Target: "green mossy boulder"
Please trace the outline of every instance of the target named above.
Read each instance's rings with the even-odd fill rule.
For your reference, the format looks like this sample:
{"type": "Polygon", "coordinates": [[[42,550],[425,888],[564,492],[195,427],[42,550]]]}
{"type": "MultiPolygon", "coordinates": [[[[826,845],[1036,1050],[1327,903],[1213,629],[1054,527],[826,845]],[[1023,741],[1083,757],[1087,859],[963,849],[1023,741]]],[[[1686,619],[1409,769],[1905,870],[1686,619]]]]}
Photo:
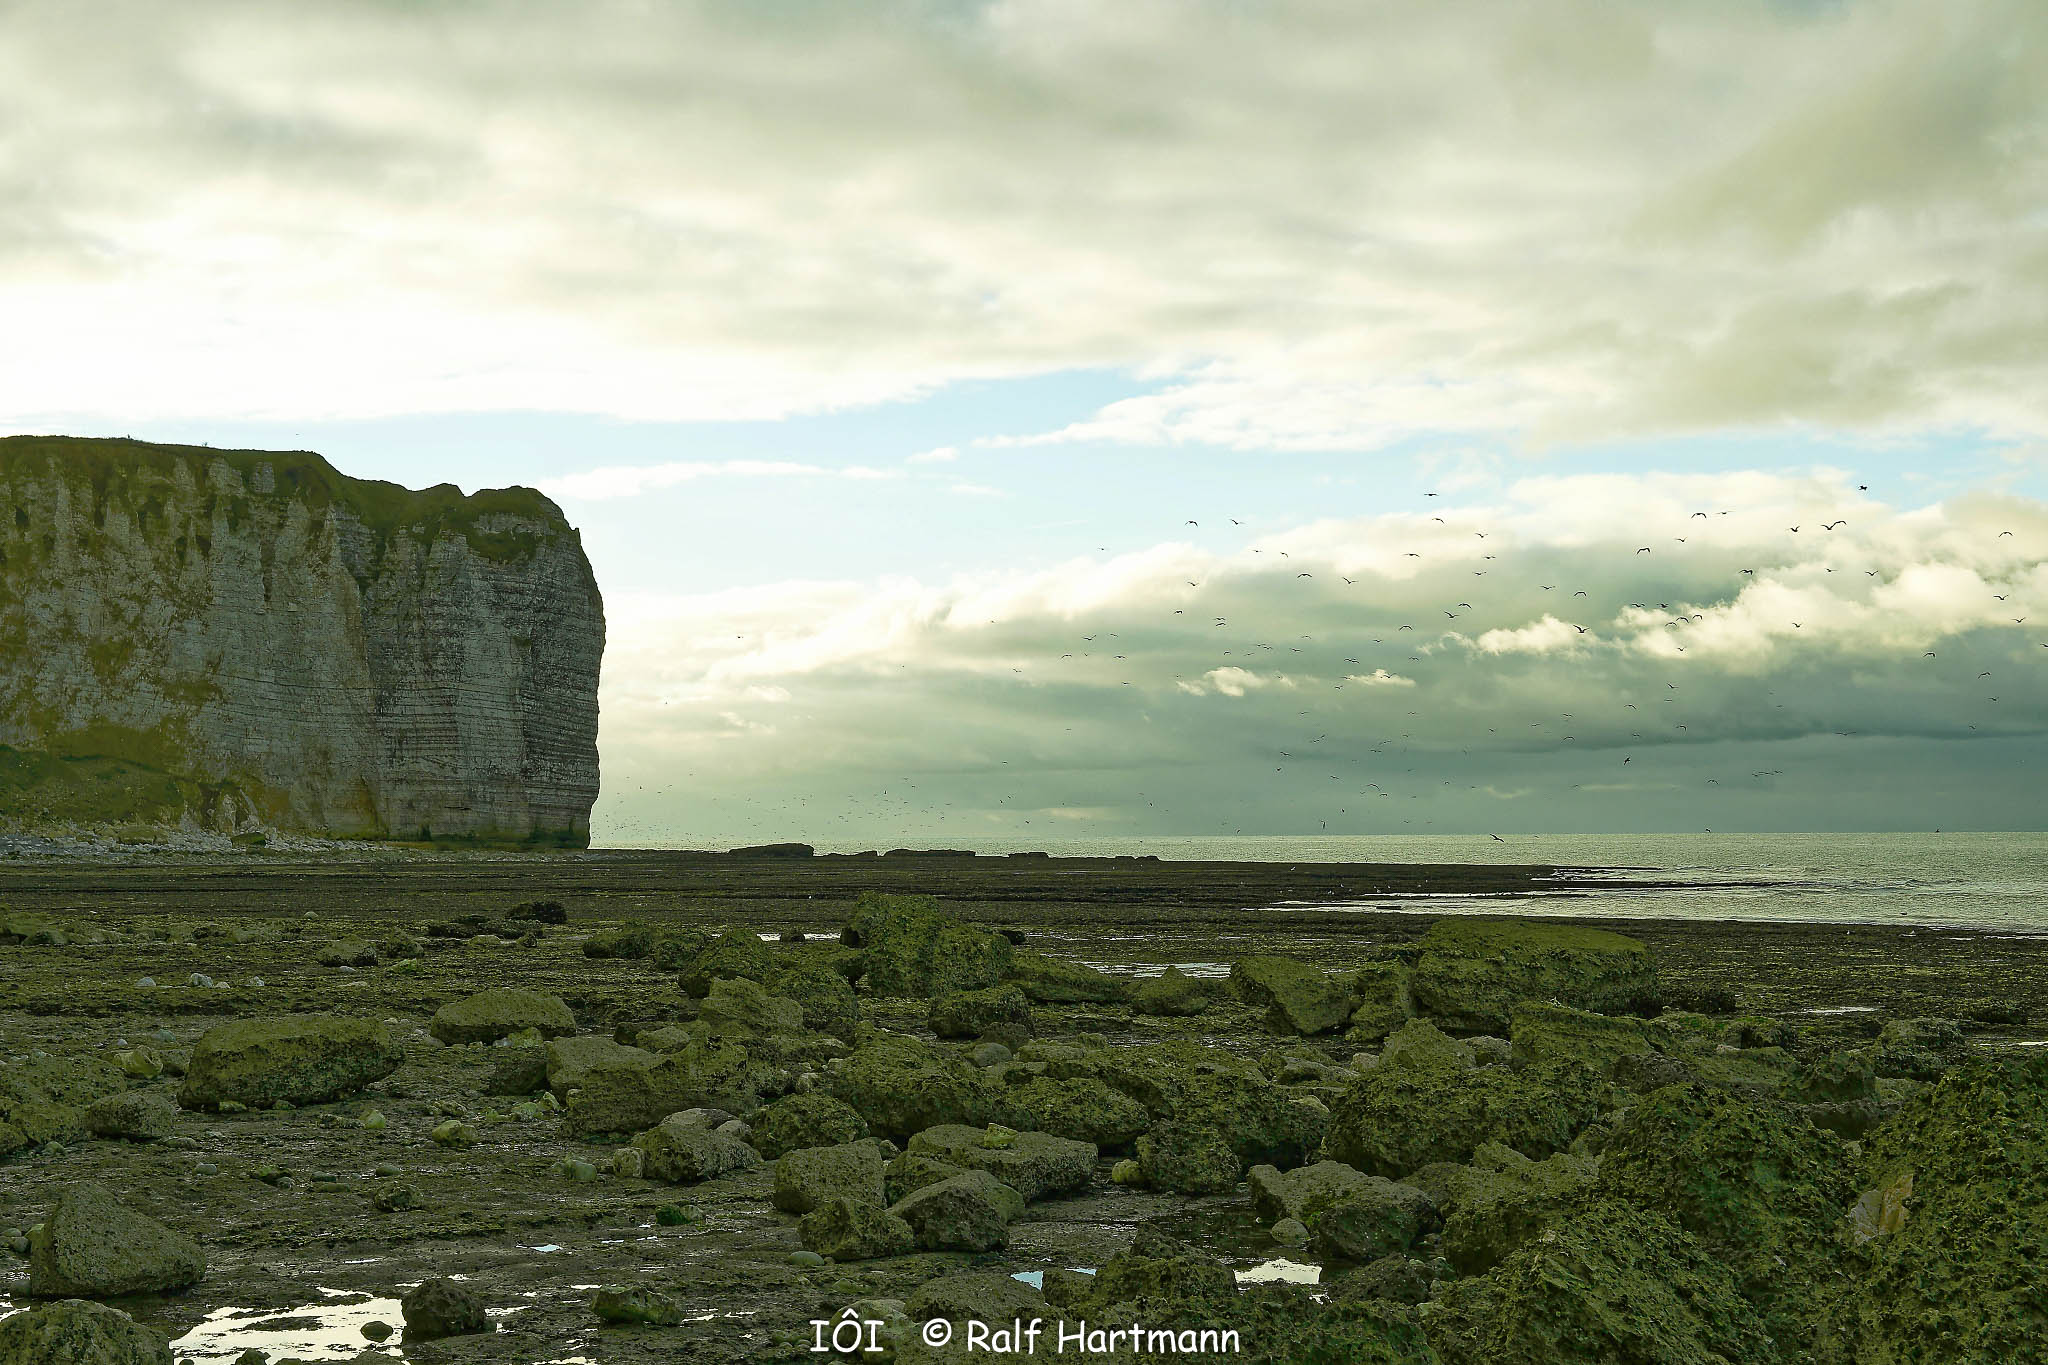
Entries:
{"type": "Polygon", "coordinates": [[[1278,955],[1258,955],[1234,962],[1230,979],[1245,1002],[1267,1010],[1267,1026],[1276,1033],[1305,1036],[1333,1031],[1348,1022],[1356,1003],[1347,980],[1329,975],[1315,965],[1278,955]]]}
{"type": "Polygon", "coordinates": [[[1140,1179],[1151,1188],[1185,1194],[1200,1195],[1227,1193],[1236,1187],[1244,1167],[1226,1136],[1212,1125],[1170,1120],[1160,1123],[1136,1141],[1135,1150],[1140,1179]]]}
{"type": "Polygon", "coordinates": [[[1347,984],[1356,1003],[1348,1021],[1347,1038],[1356,1043],[1374,1045],[1401,1028],[1416,1013],[1411,989],[1412,969],[1401,961],[1375,962],[1348,975],[1347,984]]]}
{"type": "Polygon", "coordinates": [[[1189,975],[1176,966],[1168,966],[1159,977],[1141,980],[1130,989],[1129,1004],[1135,1014],[1159,1017],[1191,1017],[1207,1011],[1214,1002],[1216,992],[1213,983],[1189,975]]]}
{"type": "Polygon", "coordinates": [[[76,1297],[0,1318],[0,1365],[172,1365],[173,1358],[165,1338],[118,1309],[76,1297]]]}
{"type": "Polygon", "coordinates": [[[927,1026],[941,1039],[966,1039],[977,1038],[995,1028],[1020,1031],[1026,1038],[1034,1032],[1030,1002],[1016,986],[1006,985],[971,991],[956,991],[935,999],[927,1012],[927,1026]]]}
{"type": "Polygon", "coordinates": [[[547,1039],[576,1032],[575,1016],[559,997],[518,988],[491,988],[439,1007],[429,1024],[430,1035],[449,1045],[489,1043],[530,1029],[547,1039]]]}
{"type": "Polygon", "coordinates": [[[1012,1069],[989,1083],[989,1117],[996,1122],[1015,1129],[1036,1131],[1091,1144],[1105,1151],[1124,1151],[1152,1122],[1143,1104],[1103,1082],[1085,1077],[1054,1079],[1012,1069]]]}
{"type": "Polygon", "coordinates": [[[1465,1163],[1483,1143],[1498,1142],[1538,1158],[1568,1149],[1581,1130],[1597,1116],[1607,1086],[1596,1077],[1580,1070],[1523,1071],[1501,1066],[1467,1068],[1444,1063],[1392,1066],[1383,1064],[1355,1080],[1331,1107],[1324,1155],[1368,1173],[1396,1178],[1435,1162],[1465,1163]]]}
{"type": "Polygon", "coordinates": [[[860,1015],[858,998],[852,985],[846,977],[821,961],[805,961],[780,966],[768,976],[765,983],[775,994],[795,1001],[801,1009],[803,1028],[839,1039],[850,1044],[854,1042],[860,1015]]]}
{"type": "Polygon", "coordinates": [[[977,1071],[964,1057],[905,1036],[884,1034],[835,1064],[826,1074],[825,1089],[860,1113],[874,1132],[901,1140],[921,1130],[943,1124],[985,1125],[988,1121],[990,1102],[977,1071]]]}
{"type": "Polygon", "coordinates": [[[1444,1219],[1441,1254],[1462,1274],[1483,1274],[1522,1245],[1585,1203],[1595,1181],[1596,1163],[1586,1158],[1560,1153],[1539,1163],[1495,1143],[1481,1148],[1454,1184],[1453,1202],[1444,1219]]]}
{"type": "Polygon", "coordinates": [[[815,1091],[789,1095],[770,1103],[751,1119],[749,1141],[766,1159],[775,1159],[790,1151],[808,1147],[831,1146],[855,1142],[868,1136],[868,1125],[851,1106],[823,1092],[815,1091]]]}
{"type": "Polygon", "coordinates": [[[798,1235],[804,1247],[836,1261],[849,1262],[908,1254],[915,1246],[915,1231],[899,1216],[867,1201],[838,1197],[805,1215],[798,1224],[798,1235]]]}
{"type": "Polygon", "coordinates": [[[802,1034],[805,1022],[802,1006],[796,1001],[770,992],[757,981],[743,977],[727,977],[710,980],[700,1008],[699,1021],[708,1033],[744,1036],[772,1036],[802,1034]]]}
{"type": "Polygon", "coordinates": [[[805,1148],[784,1153],[776,1164],[772,1202],[776,1208],[788,1213],[805,1214],[841,1198],[883,1207],[885,1194],[884,1163],[877,1143],[865,1140],[805,1148]]]}
{"type": "Polygon", "coordinates": [[[229,1102],[256,1109],[283,1102],[301,1106],[332,1101],[392,1074],[403,1061],[403,1052],[381,1022],[330,1015],[297,1016],[238,1020],[210,1028],[195,1044],[179,1094],[179,1104],[188,1109],[213,1109],[229,1102]]]}
{"type": "Polygon", "coordinates": [[[1084,1050],[1046,1062],[1046,1076],[1055,1079],[1083,1077],[1099,1080],[1140,1102],[1155,1122],[1173,1120],[1209,1127],[1223,1134],[1244,1167],[1265,1162],[1287,1170],[1313,1160],[1323,1144],[1327,1113],[1322,1107],[1270,1082],[1257,1068],[1219,1050],[1189,1041],[1084,1050]]]}
{"type": "Polygon", "coordinates": [[[842,933],[842,942],[865,951],[864,988],[878,996],[928,998],[999,985],[1012,966],[1015,948],[1003,935],[968,925],[940,910],[936,898],[862,893],[842,933]]]}
{"type": "Polygon", "coordinates": [[[787,1075],[736,1044],[694,1040],[677,1051],[662,1054],[652,1066],[629,1063],[593,1068],[567,1097],[563,1122],[565,1131],[574,1136],[636,1132],[656,1124],[669,1114],[700,1107],[720,1109],[733,1113],[747,1113],[760,1106],[763,1099],[787,1089],[787,1075]]]}
{"type": "Polygon", "coordinates": [[[1066,960],[1031,951],[1017,951],[1006,972],[1006,978],[1020,989],[1033,1003],[1042,1005],[1119,1004],[1128,998],[1132,988],[1128,979],[1066,960]]]}
{"type": "Polygon", "coordinates": [[[1921,1362],[2013,1362],[2041,1360],[2048,1337],[2048,1082],[2048,1057],[2033,1050],[2022,1056],[1983,1057],[1955,1066],[1871,1136],[1856,1181],[1862,1188],[1838,1231],[1852,1275],[1824,1316],[1813,1354],[1824,1365],[1921,1362]]]}
{"type": "Polygon", "coordinates": [[[778,964],[772,950],[754,933],[735,930],[726,933],[699,951],[681,968],[680,985],[684,992],[693,998],[702,999],[708,995],[714,981],[737,977],[761,983],[773,975],[778,964]]]}
{"type": "Polygon", "coordinates": [[[1435,1230],[1441,1218],[1431,1198],[1415,1186],[1367,1175],[1362,1182],[1353,1186],[1317,1210],[1312,1229],[1316,1250],[1325,1259],[1361,1262],[1408,1251],[1424,1233],[1435,1230]]]}
{"type": "Polygon", "coordinates": [[[65,1189],[46,1218],[30,1232],[28,1291],[36,1297],[97,1298],[180,1291],[198,1282],[205,1272],[205,1257],[198,1242],[127,1206],[101,1185],[86,1183],[65,1189]]]}
{"type": "Polygon", "coordinates": [[[707,1127],[679,1113],[667,1116],[654,1127],[635,1136],[630,1145],[643,1154],[642,1173],[645,1178],[677,1184],[696,1184],[736,1171],[750,1169],[762,1163],[758,1153],[738,1137],[707,1127]]]}
{"type": "Polygon", "coordinates": [[[943,1124],[912,1135],[905,1147],[906,1155],[924,1156],[968,1170],[983,1170],[1022,1195],[1027,1202],[1083,1188],[1093,1174],[1098,1154],[1095,1145],[1056,1137],[1040,1132],[1019,1132],[943,1124]]]}
{"type": "Polygon", "coordinates": [[[1774,1336],[1788,1349],[1805,1345],[1816,1304],[1842,1289],[1841,1259],[1833,1247],[1833,1229],[1855,1194],[1843,1146],[1782,1105],[1697,1085],[1667,1088],[1645,1096],[1619,1118],[1602,1154],[1599,1191],[1672,1218],[1728,1267],[1739,1290],[1757,1305],[1774,1336]]]}
{"type": "Polygon", "coordinates": [[[1509,1034],[1514,1062],[1524,1066],[1577,1066],[1609,1075],[1620,1059],[1656,1051],[1650,1032],[1640,1019],[1603,1015],[1542,1001],[1520,1001],[1512,1008],[1509,1034]]]}
{"type": "Polygon", "coordinates": [[[1490,1274],[1441,1285],[1426,1320],[1430,1339],[1444,1365],[1784,1365],[1760,1319],[1719,1260],[1666,1217],[1616,1200],[1595,1203],[1519,1248],[1490,1274]]]}
{"type": "Polygon", "coordinates": [[[923,1250],[981,1253],[1007,1246],[1009,1223],[1023,1213],[1025,1202],[1020,1194],[983,1170],[970,1170],[961,1175],[920,1188],[890,1208],[889,1212],[910,1226],[917,1246],[923,1250]]]}
{"type": "Polygon", "coordinates": [[[1438,919],[1422,938],[1410,985],[1416,1007],[1453,1032],[1502,1033],[1509,1029],[1514,1005],[1524,1000],[1546,1000],[1595,1013],[1624,1014],[1653,1011],[1660,997],[1657,976],[1647,948],[1637,940],[1600,930],[1533,920],[1497,920],[1459,917],[1438,919]]]}

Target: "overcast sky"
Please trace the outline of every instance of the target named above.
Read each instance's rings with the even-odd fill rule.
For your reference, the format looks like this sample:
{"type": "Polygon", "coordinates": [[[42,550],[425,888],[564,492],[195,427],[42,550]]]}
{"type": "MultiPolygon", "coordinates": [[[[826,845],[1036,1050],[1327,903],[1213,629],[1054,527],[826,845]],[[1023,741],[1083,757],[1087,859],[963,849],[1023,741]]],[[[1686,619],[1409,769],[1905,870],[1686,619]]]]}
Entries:
{"type": "Polygon", "coordinates": [[[609,606],[598,841],[924,841],[1223,833],[2043,827],[2048,686],[2048,7],[2035,0],[1541,0],[1513,5],[1312,0],[592,3],[28,3],[0,21],[0,428],[315,449],[363,477],[541,486],[583,530],[609,606]]]}

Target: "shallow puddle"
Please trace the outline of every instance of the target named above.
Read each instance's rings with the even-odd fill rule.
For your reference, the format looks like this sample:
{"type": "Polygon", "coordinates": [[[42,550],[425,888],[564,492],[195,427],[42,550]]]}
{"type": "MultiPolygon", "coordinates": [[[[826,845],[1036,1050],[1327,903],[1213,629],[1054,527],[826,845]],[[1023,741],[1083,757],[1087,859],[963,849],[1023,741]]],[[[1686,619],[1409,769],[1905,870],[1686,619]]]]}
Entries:
{"type": "Polygon", "coordinates": [[[307,1361],[355,1360],[363,1351],[382,1349],[394,1362],[404,1359],[394,1341],[380,1347],[362,1334],[361,1327],[376,1319],[391,1325],[395,1338],[403,1323],[400,1300],[344,1291],[323,1289],[324,1301],[280,1310],[259,1310],[231,1307],[210,1312],[204,1321],[171,1343],[176,1359],[198,1362],[231,1361],[252,1346],[275,1358],[288,1356],[307,1361]]]}
{"type": "Polygon", "coordinates": [[[1276,1258],[1252,1267],[1237,1270],[1235,1274],[1238,1284],[1257,1284],[1278,1283],[1316,1285],[1320,1283],[1322,1267],[1318,1265],[1298,1263],[1284,1258],[1276,1258]]]}

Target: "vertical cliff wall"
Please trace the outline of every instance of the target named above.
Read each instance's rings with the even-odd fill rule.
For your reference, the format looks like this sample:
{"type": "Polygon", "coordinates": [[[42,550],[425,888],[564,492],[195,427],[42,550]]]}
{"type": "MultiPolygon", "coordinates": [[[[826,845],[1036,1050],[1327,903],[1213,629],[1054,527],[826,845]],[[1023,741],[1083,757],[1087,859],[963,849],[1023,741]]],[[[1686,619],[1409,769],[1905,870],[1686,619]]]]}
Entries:
{"type": "Polygon", "coordinates": [[[447,485],[420,491],[343,477],[317,455],[156,445],[125,440],[0,438],[0,815],[16,822],[188,818],[222,829],[253,821],[309,832],[391,839],[446,838],[584,845],[597,788],[597,689],[604,634],[601,598],[577,533],[548,498],[517,487],[466,495],[447,485]]]}

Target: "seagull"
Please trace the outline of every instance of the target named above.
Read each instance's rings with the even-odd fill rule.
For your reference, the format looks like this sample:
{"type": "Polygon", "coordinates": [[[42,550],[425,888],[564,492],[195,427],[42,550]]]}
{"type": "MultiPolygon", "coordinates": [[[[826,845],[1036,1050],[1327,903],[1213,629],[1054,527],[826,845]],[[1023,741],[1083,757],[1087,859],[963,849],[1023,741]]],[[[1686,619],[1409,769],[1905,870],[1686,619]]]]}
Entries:
{"type": "Polygon", "coordinates": [[[1184,523],[1190,526],[1197,526],[1199,525],[1198,521],[1193,520],[1189,520],[1184,523]]]}
{"type": "Polygon", "coordinates": [[[1846,525],[1846,518],[1829,523],[1824,523],[1824,529],[1831,531],[1842,525],[1846,525]]]}

